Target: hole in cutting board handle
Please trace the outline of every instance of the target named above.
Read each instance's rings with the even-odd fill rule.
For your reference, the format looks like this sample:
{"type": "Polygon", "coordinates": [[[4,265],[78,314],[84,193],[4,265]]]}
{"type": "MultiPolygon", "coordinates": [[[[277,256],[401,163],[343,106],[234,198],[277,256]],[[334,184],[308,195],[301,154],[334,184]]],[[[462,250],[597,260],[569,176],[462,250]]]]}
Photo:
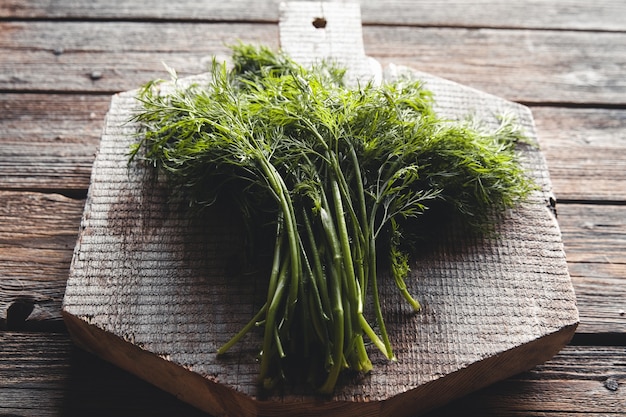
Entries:
{"type": "Polygon", "coordinates": [[[325,18],[321,17],[315,17],[312,22],[312,25],[317,29],[323,29],[325,28],[327,24],[327,20],[325,18]]]}

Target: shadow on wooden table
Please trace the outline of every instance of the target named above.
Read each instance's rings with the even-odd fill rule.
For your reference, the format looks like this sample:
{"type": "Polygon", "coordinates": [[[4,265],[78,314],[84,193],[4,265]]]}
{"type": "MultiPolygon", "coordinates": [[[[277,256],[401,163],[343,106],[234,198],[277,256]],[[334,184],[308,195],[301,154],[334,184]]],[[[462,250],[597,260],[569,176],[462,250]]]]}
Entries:
{"type": "MultiPolygon", "coordinates": [[[[66,387],[62,387],[62,393],[72,393],[59,398],[59,404],[52,407],[57,410],[64,410],[63,417],[104,416],[111,416],[114,410],[116,417],[135,417],[147,415],[154,417],[164,416],[211,417],[211,416],[179,400],[174,396],[97,357],[78,348],[72,347],[65,380],[66,387]]],[[[507,399],[514,396],[513,392],[524,391],[524,384],[532,384],[528,381],[510,380],[497,386],[488,387],[473,394],[459,399],[445,406],[432,411],[422,417],[450,417],[464,415],[474,415],[481,410],[493,412],[497,402],[485,401],[487,397],[507,399]]]]}
{"type": "Polygon", "coordinates": [[[64,410],[64,417],[103,416],[111,416],[114,410],[116,417],[135,417],[143,415],[149,415],[154,417],[163,416],[208,417],[204,413],[146,382],[74,346],[71,351],[68,374],[63,392],[72,394],[64,396],[61,406],[54,409],[64,410]]]}

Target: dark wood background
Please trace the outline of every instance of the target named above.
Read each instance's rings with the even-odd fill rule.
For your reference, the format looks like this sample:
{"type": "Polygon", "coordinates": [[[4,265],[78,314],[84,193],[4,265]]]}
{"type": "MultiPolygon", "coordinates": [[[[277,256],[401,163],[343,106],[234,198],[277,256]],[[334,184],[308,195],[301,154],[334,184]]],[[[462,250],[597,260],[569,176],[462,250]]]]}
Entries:
{"type": "MultiPolygon", "coordinates": [[[[0,5],[0,416],[165,415],[197,415],[201,413],[130,375],[75,348],[69,340],[59,311],[104,117],[113,93],[136,88],[150,79],[167,77],[163,62],[183,76],[203,72],[213,55],[227,56],[227,45],[240,40],[278,47],[278,1],[208,1],[1,0],[0,5]]],[[[550,362],[435,411],[430,416],[548,416],[553,417],[626,415],[626,3],[617,0],[581,1],[365,1],[361,1],[365,52],[382,62],[406,65],[531,106],[558,200],[557,209],[569,266],[578,301],[581,322],[573,341],[550,362]]]]}

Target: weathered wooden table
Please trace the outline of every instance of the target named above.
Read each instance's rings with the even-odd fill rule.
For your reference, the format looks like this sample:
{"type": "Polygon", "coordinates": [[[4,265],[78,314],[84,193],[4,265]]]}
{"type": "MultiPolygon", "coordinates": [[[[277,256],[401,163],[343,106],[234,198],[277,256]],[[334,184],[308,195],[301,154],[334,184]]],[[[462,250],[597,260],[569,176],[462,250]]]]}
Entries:
{"type": "MultiPolygon", "coordinates": [[[[94,158],[111,95],[164,76],[163,61],[184,76],[203,72],[212,55],[228,54],[225,45],[240,40],[278,46],[278,2],[225,2],[215,5],[192,2],[144,4],[69,1],[58,3],[3,1],[0,10],[0,415],[204,415],[194,408],[72,345],[61,317],[61,305],[94,158]]],[[[626,5],[609,1],[589,3],[529,2],[425,2],[361,1],[365,52],[382,63],[402,64],[527,105],[532,109],[541,146],[548,162],[569,269],[577,296],[581,321],[574,339],[561,353],[543,365],[474,393],[436,411],[429,415],[518,415],[522,416],[619,415],[626,414],[626,216],[626,126],[624,69],[626,64],[626,5]]]]}

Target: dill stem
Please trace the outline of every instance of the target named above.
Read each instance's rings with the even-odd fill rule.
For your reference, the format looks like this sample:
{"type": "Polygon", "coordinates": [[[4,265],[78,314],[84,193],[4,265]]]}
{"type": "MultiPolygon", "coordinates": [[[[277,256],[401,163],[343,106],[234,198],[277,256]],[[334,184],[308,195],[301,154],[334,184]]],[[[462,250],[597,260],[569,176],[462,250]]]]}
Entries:
{"type": "Polygon", "coordinates": [[[332,307],[332,358],[333,362],[330,369],[327,379],[320,389],[321,393],[330,393],[333,389],[344,362],[343,358],[345,338],[345,321],[344,300],[342,288],[343,274],[342,258],[340,245],[331,216],[324,206],[322,206],[319,213],[322,225],[325,231],[330,250],[331,263],[330,280],[329,284],[332,307]]]}
{"type": "Polygon", "coordinates": [[[302,212],[303,223],[306,233],[310,250],[311,257],[313,261],[311,274],[312,278],[312,285],[314,285],[316,289],[316,295],[319,299],[319,307],[323,320],[329,320],[328,314],[326,312],[330,311],[331,305],[328,292],[327,282],[323,270],[319,251],[309,216],[303,207],[302,212]]]}
{"type": "MultiPolygon", "coordinates": [[[[381,345],[377,344],[375,339],[372,339],[378,346],[382,353],[384,353],[388,359],[396,359],[390,342],[385,323],[380,302],[376,270],[375,240],[372,235],[370,238],[370,270],[374,272],[371,273],[371,279],[372,297],[375,315],[380,331],[384,349],[381,349],[381,345]]],[[[369,324],[365,330],[371,338],[374,333],[369,324]]]]}
{"type": "Polygon", "coordinates": [[[287,236],[291,273],[291,283],[289,286],[287,307],[285,320],[287,320],[293,313],[297,299],[298,291],[298,281],[302,270],[300,265],[299,238],[293,205],[289,193],[289,191],[277,169],[265,158],[261,157],[259,160],[262,169],[266,175],[271,186],[280,205],[287,236]]]}
{"type": "Polygon", "coordinates": [[[285,257],[282,262],[279,274],[278,275],[275,290],[271,295],[271,300],[267,308],[264,332],[263,347],[261,358],[261,363],[259,377],[260,381],[265,381],[267,375],[270,370],[274,350],[273,345],[275,341],[275,331],[277,330],[276,319],[278,312],[283,300],[283,293],[286,289],[288,280],[287,273],[288,265],[290,261],[289,257],[285,257]]]}
{"type": "Polygon", "coordinates": [[[337,226],[338,238],[345,275],[347,288],[355,305],[355,312],[360,315],[363,311],[363,304],[361,296],[361,291],[355,279],[355,274],[350,239],[348,233],[341,195],[337,181],[333,178],[330,183],[335,211],[335,219],[337,226]]]}
{"type": "Polygon", "coordinates": [[[362,173],[360,164],[354,146],[350,146],[350,156],[354,171],[355,185],[354,194],[357,198],[360,216],[360,218],[354,222],[360,225],[359,241],[362,245],[361,256],[364,258],[356,264],[360,266],[360,283],[363,294],[365,300],[365,293],[367,286],[369,267],[367,260],[372,254],[370,247],[370,242],[368,238],[370,226],[368,220],[365,198],[365,191],[362,178],[362,173]]]}
{"type": "Polygon", "coordinates": [[[224,354],[244,337],[250,330],[256,326],[261,319],[266,313],[268,304],[266,302],[251,320],[235,335],[227,342],[220,347],[217,352],[218,356],[224,354]]]}
{"type": "Polygon", "coordinates": [[[341,290],[341,284],[335,275],[340,274],[335,265],[333,267],[336,271],[331,275],[335,277],[335,281],[331,283],[331,300],[333,304],[332,312],[333,322],[332,359],[332,363],[325,382],[319,389],[319,393],[328,394],[333,392],[335,386],[340,372],[344,366],[343,352],[344,348],[344,311],[341,290]]]}

